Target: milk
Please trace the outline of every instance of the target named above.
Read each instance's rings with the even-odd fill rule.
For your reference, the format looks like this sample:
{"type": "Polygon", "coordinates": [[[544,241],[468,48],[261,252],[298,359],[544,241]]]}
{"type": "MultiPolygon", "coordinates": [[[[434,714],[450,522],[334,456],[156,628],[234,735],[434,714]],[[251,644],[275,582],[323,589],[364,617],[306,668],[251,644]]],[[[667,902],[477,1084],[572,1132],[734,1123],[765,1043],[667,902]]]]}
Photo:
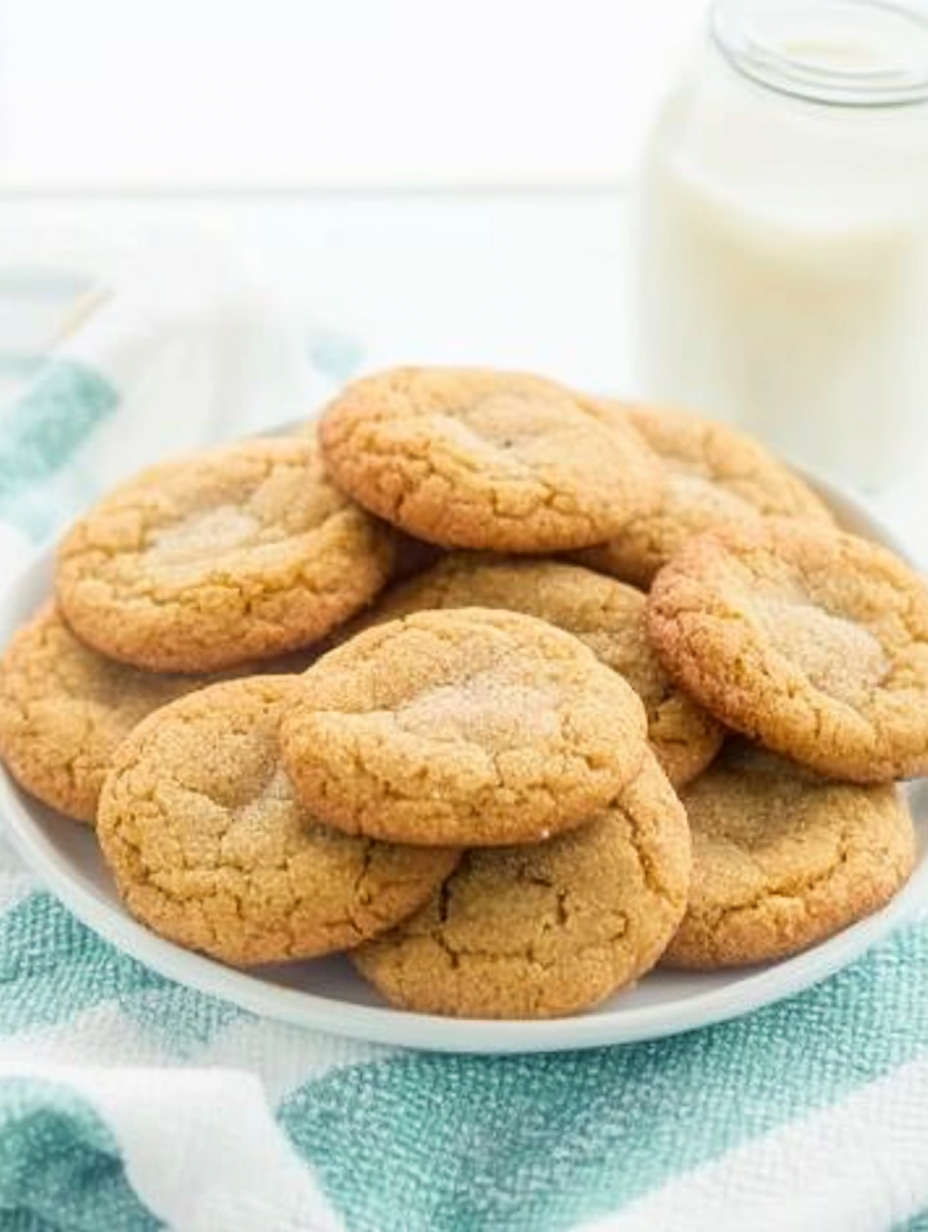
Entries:
{"type": "Polygon", "coordinates": [[[821,23],[797,20],[796,13],[849,8],[845,4],[779,6],[777,20],[764,31],[775,56],[761,67],[776,83],[749,78],[719,49],[711,47],[666,104],[649,144],[638,202],[637,352],[640,387],[645,396],[694,408],[739,424],[825,474],[864,489],[883,491],[928,458],[928,102],[872,102],[873,83],[888,80],[895,91],[906,76],[928,75],[928,26],[909,28],[896,11],[854,5],[854,21],[821,23]],[[794,96],[797,75],[802,91],[861,88],[864,101],[837,103],[794,96]]]}

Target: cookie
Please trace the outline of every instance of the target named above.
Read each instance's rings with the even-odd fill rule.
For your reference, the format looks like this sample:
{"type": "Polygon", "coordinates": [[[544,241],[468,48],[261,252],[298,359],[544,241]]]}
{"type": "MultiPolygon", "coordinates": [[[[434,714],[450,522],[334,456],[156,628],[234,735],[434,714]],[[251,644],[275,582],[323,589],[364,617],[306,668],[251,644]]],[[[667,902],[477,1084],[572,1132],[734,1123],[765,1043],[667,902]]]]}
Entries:
{"type": "Polygon", "coordinates": [[[662,962],[670,966],[711,969],[783,958],[824,939],[883,906],[903,886],[915,863],[915,841],[912,821],[901,795],[892,784],[864,786],[831,782],[769,754],[732,742],[715,765],[682,793],[693,835],[693,879],[687,913],[662,962]]]}
{"type": "Polygon", "coordinates": [[[419,613],[365,631],[323,657],[303,675],[280,732],[285,765],[302,800],[322,818],[349,833],[422,844],[494,845],[537,840],[577,825],[605,805],[636,772],[645,752],[645,718],[641,703],[630,687],[578,640],[538,619],[515,613],[467,608],[419,613]]]}
{"type": "Polygon", "coordinates": [[[312,441],[294,437],[249,441],[196,454],[149,469],[109,495],[76,524],[59,548],[55,587],[62,612],[82,640],[107,655],[152,671],[205,671],[274,655],[314,642],[365,604],[385,582],[391,566],[392,540],[388,531],[351,503],[328,481],[312,441]]]}
{"type": "Polygon", "coordinates": [[[557,561],[483,556],[461,553],[450,555],[429,571],[387,593],[363,620],[365,627],[425,609],[475,607],[510,610],[541,618],[582,640],[602,662],[626,678],[643,702],[648,720],[648,736],[659,761],[673,784],[679,786],[695,777],[709,764],[722,744],[723,728],[670,682],[650,647],[645,630],[645,597],[640,591],[576,565],[557,561]]]}
{"type": "Polygon", "coordinates": [[[663,462],[665,479],[659,506],[630,522],[615,539],[582,553],[577,559],[592,568],[647,589],[658,569],[668,562],[690,536],[723,525],[739,526],[760,516],[804,517],[824,524],[834,524],[829,509],[797,474],[771,454],[761,443],[728,426],[685,412],[660,408],[613,405],[621,411],[663,462]]]}
{"type": "Polygon", "coordinates": [[[348,386],[326,410],[318,431],[326,462],[336,482],[366,508],[417,537],[444,546],[539,554],[591,545],[619,533],[629,520],[658,505],[662,468],[635,433],[594,400],[535,376],[475,369],[401,368],[360,380],[348,386]]]}
{"type": "Polygon", "coordinates": [[[535,846],[472,850],[422,909],[403,924],[351,954],[359,970],[394,1005],[418,1012],[480,1018],[538,1018],[569,1014],[598,1003],[654,966],[673,934],[686,906],[690,867],[690,837],[684,810],[654,759],[648,754],[637,777],[606,810],[584,827],[535,846]]]}
{"type": "Polygon", "coordinates": [[[143,721],[120,748],[101,795],[97,831],[103,852],[128,910],[159,935],[237,966],[305,958],[355,945],[399,921],[422,904],[453,867],[458,853],[443,848],[408,848],[345,836],[321,825],[296,799],[280,761],[278,738],[281,714],[296,685],[293,677],[252,677],[218,684],[170,704],[143,721]]]}
{"type": "Polygon", "coordinates": [[[727,725],[823,774],[858,782],[888,781],[928,771],[928,589],[917,575],[887,549],[853,535],[796,521],[769,520],[734,531],[714,532],[691,540],[656,577],[647,607],[648,634],[670,676],[727,725]]]}
{"type": "Polygon", "coordinates": [[[100,789],[116,748],[138,722],[158,707],[204,684],[201,678],[187,676],[161,676],[139,671],[101,656],[76,639],[50,602],[16,633],[0,661],[0,756],[16,780],[37,798],[73,819],[93,823],[100,789]]]}

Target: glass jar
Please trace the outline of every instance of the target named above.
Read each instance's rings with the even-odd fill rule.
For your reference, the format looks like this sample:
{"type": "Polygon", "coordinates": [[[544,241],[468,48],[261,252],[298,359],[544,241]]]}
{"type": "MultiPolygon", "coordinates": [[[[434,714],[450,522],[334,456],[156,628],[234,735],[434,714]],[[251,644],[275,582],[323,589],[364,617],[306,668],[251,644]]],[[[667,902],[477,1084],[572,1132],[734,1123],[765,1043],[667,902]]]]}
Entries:
{"type": "Polygon", "coordinates": [[[925,5],[872,0],[716,0],[705,44],[663,107],[646,151],[638,199],[636,354],[640,392],[648,398],[685,405],[743,426],[799,461],[863,490],[885,491],[928,457],[928,12],[925,5]]]}

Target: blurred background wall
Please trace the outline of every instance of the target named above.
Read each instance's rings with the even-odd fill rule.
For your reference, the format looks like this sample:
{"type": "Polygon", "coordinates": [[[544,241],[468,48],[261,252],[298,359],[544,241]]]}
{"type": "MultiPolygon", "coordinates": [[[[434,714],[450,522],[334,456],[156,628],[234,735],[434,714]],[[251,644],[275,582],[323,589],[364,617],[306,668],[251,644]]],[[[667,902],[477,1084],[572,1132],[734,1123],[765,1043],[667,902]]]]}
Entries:
{"type": "Polygon", "coordinates": [[[629,175],[648,118],[704,8],[703,0],[0,0],[0,191],[290,188],[609,187],[629,175]]]}

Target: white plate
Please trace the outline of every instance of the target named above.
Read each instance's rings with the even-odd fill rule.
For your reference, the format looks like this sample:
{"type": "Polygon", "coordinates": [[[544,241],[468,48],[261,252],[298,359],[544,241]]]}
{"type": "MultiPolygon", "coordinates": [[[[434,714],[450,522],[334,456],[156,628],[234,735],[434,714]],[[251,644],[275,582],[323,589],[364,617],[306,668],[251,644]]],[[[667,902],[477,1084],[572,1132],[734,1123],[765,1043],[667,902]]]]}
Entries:
{"type": "MultiPolygon", "coordinates": [[[[578,1049],[659,1038],[729,1019],[793,994],[825,978],[852,961],[928,901],[928,779],[908,787],[918,834],[918,863],[911,881],[886,909],[802,954],[775,964],[708,974],[655,971],[634,988],[620,993],[592,1011],[576,1017],[534,1022],[505,1022],[446,1019],[388,1009],[342,957],[258,969],[245,973],[184,950],[148,931],[124,913],[91,831],[39,804],[2,772],[0,776],[0,812],[23,859],[77,917],[113,944],[165,976],[253,1012],[300,1025],[369,1041],[440,1051],[496,1053],[578,1049]]],[[[0,607],[0,646],[50,592],[52,549],[39,551],[9,588],[0,607]]],[[[819,482],[815,484],[847,527],[901,551],[900,545],[862,508],[819,482]]]]}

